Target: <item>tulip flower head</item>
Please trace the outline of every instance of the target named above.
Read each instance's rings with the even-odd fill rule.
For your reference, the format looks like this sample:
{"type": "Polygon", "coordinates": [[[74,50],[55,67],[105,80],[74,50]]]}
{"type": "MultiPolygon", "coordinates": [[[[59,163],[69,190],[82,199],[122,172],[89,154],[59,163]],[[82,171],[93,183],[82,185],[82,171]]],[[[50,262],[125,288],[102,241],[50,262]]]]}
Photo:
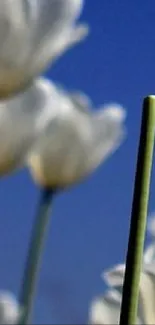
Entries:
{"type": "Polygon", "coordinates": [[[76,21],[82,11],[83,5],[83,0],[10,0],[1,0],[0,3],[0,84],[0,98],[5,98],[12,95],[13,93],[21,91],[25,87],[31,82],[33,78],[42,73],[47,66],[74,44],[80,41],[86,37],[89,28],[85,25],[76,25],[76,21]]]}
{"type": "Polygon", "coordinates": [[[1,101],[0,106],[0,177],[28,164],[32,174],[37,182],[43,186],[52,187],[65,187],[73,184],[79,181],[92,172],[95,168],[118,148],[124,139],[125,132],[124,127],[125,111],[121,106],[114,104],[97,110],[93,110],[91,101],[83,94],[79,92],[69,93],[44,78],[40,78],[32,83],[32,86],[26,91],[17,96],[12,99],[5,101],[1,101]]]}
{"type": "Polygon", "coordinates": [[[42,131],[35,142],[28,156],[28,165],[35,180],[41,185],[45,187],[62,188],[73,184],[81,180],[89,174],[119,147],[123,140],[125,132],[124,128],[125,110],[120,106],[115,104],[102,108],[95,112],[88,106],[89,100],[86,99],[86,96],[75,93],[69,93],[59,87],[55,87],[51,82],[51,94],[49,97],[49,108],[47,114],[43,114],[38,122],[42,131]],[[53,104],[50,103],[53,98],[53,104]]]}

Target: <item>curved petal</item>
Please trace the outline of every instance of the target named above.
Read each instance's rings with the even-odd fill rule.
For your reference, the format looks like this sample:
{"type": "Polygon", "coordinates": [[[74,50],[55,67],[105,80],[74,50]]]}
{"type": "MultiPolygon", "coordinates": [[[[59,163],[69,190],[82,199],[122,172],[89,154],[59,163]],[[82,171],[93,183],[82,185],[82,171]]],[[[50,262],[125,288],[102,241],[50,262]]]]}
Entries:
{"type": "MultiPolygon", "coordinates": [[[[152,271],[149,264],[145,264],[143,272],[141,273],[140,286],[139,300],[138,311],[138,316],[142,323],[143,324],[155,324],[155,312],[154,308],[155,302],[155,274],[152,268],[152,271]]],[[[121,288],[123,288],[123,281],[124,277],[125,265],[121,264],[113,268],[108,271],[104,272],[103,274],[105,281],[110,287],[115,287],[113,288],[117,291],[118,285],[119,287],[118,295],[119,294],[121,293],[121,288]]]]}
{"type": "Polygon", "coordinates": [[[1,0],[0,3],[0,45],[1,43],[0,52],[0,62],[4,62],[5,66],[12,67],[18,67],[24,64],[27,59],[28,54],[30,50],[30,40],[32,33],[31,26],[31,22],[33,18],[33,12],[31,2],[30,3],[26,0],[16,0],[12,6],[12,0],[1,0]]]}
{"type": "Polygon", "coordinates": [[[78,26],[73,26],[66,28],[63,29],[62,33],[55,33],[51,39],[51,35],[50,34],[48,39],[44,42],[44,44],[39,45],[39,48],[35,51],[33,56],[32,59],[31,74],[39,74],[43,70],[52,62],[52,63],[68,50],[75,45],[80,42],[84,40],[88,34],[89,30],[88,26],[83,24],[82,26],[82,24],[78,26]]]}
{"type": "Polygon", "coordinates": [[[124,122],[126,114],[125,110],[120,106],[116,104],[108,106],[94,115],[92,119],[92,140],[90,146],[90,152],[91,159],[88,164],[88,170],[92,170],[96,168],[99,164],[114,152],[122,143],[125,137],[126,132],[125,131],[124,122]]]}
{"type": "Polygon", "coordinates": [[[38,126],[38,119],[43,110],[46,109],[46,102],[49,98],[48,93],[48,87],[42,80],[38,80],[24,93],[18,96],[11,100],[0,102],[0,175],[5,174],[20,166],[23,162],[24,158],[34,141],[38,135],[39,129],[42,126],[38,126]]]}
{"type": "Polygon", "coordinates": [[[103,297],[97,298],[92,302],[89,313],[89,323],[92,324],[119,324],[120,308],[121,303],[120,298],[115,290],[111,290],[107,292],[103,297]]]}
{"type": "Polygon", "coordinates": [[[83,5],[83,0],[49,0],[51,1],[45,0],[38,0],[37,3],[37,21],[35,39],[34,38],[35,45],[43,43],[48,37],[55,38],[55,35],[63,32],[63,29],[69,26],[77,19],[81,12],[83,5]]]}
{"type": "Polygon", "coordinates": [[[11,324],[17,324],[21,316],[22,310],[19,305],[14,295],[9,292],[4,291],[0,291],[0,324],[11,324]]]}
{"type": "Polygon", "coordinates": [[[82,112],[86,112],[88,114],[90,112],[90,108],[92,108],[92,103],[89,97],[85,95],[85,94],[81,92],[76,91],[71,93],[70,94],[70,98],[73,102],[73,103],[76,107],[78,109],[82,111],[82,112]]]}
{"type": "Polygon", "coordinates": [[[28,70],[26,65],[28,62],[32,44],[31,40],[33,33],[31,26],[33,22],[33,17],[32,2],[28,2],[28,0],[15,0],[12,5],[12,0],[1,0],[0,3],[0,98],[4,98],[15,92],[23,86],[27,81],[28,76],[27,75],[28,70]]]}
{"type": "Polygon", "coordinates": [[[104,272],[102,276],[106,283],[108,285],[112,287],[114,287],[118,286],[123,285],[123,282],[125,270],[125,266],[124,264],[120,264],[116,266],[111,269],[104,272]]]}

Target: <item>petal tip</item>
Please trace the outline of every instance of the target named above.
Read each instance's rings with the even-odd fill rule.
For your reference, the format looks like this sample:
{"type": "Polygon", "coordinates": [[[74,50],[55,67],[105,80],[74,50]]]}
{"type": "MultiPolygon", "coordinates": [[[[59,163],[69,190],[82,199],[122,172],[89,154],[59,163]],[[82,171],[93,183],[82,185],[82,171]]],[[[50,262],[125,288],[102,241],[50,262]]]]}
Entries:
{"type": "Polygon", "coordinates": [[[125,120],[126,116],[126,111],[121,105],[113,103],[106,105],[105,108],[106,111],[108,116],[118,121],[123,122],[125,120]]]}
{"type": "Polygon", "coordinates": [[[110,286],[115,286],[119,285],[123,283],[124,274],[125,270],[125,266],[124,264],[120,264],[118,265],[113,268],[106,271],[101,274],[103,275],[101,275],[105,282],[110,286]]]}

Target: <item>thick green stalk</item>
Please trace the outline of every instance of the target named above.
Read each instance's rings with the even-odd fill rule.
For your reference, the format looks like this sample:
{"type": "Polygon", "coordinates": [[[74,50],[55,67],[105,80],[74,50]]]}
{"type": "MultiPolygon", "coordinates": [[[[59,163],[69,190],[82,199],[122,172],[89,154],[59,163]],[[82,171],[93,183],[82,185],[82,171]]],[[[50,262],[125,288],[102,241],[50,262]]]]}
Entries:
{"type": "Polygon", "coordinates": [[[26,324],[30,324],[30,320],[32,305],[34,297],[35,290],[35,286],[39,269],[44,240],[46,236],[46,231],[48,227],[50,214],[50,207],[54,192],[51,190],[43,189],[41,195],[41,200],[39,204],[39,208],[36,217],[32,231],[28,254],[25,266],[23,279],[21,289],[19,300],[20,304],[23,308],[23,313],[21,318],[19,324],[25,325],[26,324]]]}
{"type": "Polygon", "coordinates": [[[155,96],[149,96],[144,99],[142,121],[138,155],[133,200],[131,218],[130,232],[129,239],[126,263],[126,268],[123,291],[122,303],[120,319],[120,325],[131,325],[136,324],[137,319],[137,315],[139,292],[140,276],[142,264],[143,252],[145,235],[147,212],[148,207],[151,172],[153,156],[154,141],[155,125],[155,96]]]}

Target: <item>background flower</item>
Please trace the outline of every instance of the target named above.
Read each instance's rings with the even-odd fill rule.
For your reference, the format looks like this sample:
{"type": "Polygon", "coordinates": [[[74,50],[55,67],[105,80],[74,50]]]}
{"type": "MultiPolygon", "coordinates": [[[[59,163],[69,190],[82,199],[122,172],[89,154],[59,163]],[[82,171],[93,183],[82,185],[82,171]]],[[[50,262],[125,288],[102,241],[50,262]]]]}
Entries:
{"type": "Polygon", "coordinates": [[[51,98],[53,98],[53,103],[51,106],[51,100],[49,95],[49,108],[44,116],[41,115],[40,122],[42,126],[42,131],[35,142],[28,156],[28,164],[32,174],[37,182],[43,186],[48,187],[64,187],[72,184],[84,178],[91,172],[104,160],[118,148],[124,139],[125,131],[124,125],[125,115],[125,110],[120,106],[116,104],[112,104],[102,108],[95,113],[88,105],[89,102],[84,95],[76,95],[76,93],[71,94],[59,87],[54,87],[51,83],[51,98]]]}
{"type": "Polygon", "coordinates": [[[87,34],[88,30],[87,26],[83,25],[76,26],[76,21],[82,10],[84,0],[42,0],[38,1],[30,0],[15,0],[13,5],[11,0],[1,0],[0,3],[0,65],[0,98],[8,96],[24,87],[37,75],[41,73],[47,67],[49,63],[66,50],[72,45],[82,40],[87,34]]]}
{"type": "Polygon", "coordinates": [[[80,179],[85,176],[95,168],[99,163],[113,152],[121,143],[124,137],[124,128],[123,124],[125,117],[125,111],[120,106],[116,105],[101,109],[96,113],[89,111],[89,106],[90,102],[85,95],[77,93],[69,94],[46,79],[41,78],[35,81],[27,91],[11,99],[0,103],[0,176],[4,175],[24,165],[27,158],[29,163],[32,168],[32,173],[36,174],[43,183],[48,181],[51,185],[62,186],[70,184],[80,179]],[[40,163],[41,167],[40,173],[38,169],[40,163]]]}

